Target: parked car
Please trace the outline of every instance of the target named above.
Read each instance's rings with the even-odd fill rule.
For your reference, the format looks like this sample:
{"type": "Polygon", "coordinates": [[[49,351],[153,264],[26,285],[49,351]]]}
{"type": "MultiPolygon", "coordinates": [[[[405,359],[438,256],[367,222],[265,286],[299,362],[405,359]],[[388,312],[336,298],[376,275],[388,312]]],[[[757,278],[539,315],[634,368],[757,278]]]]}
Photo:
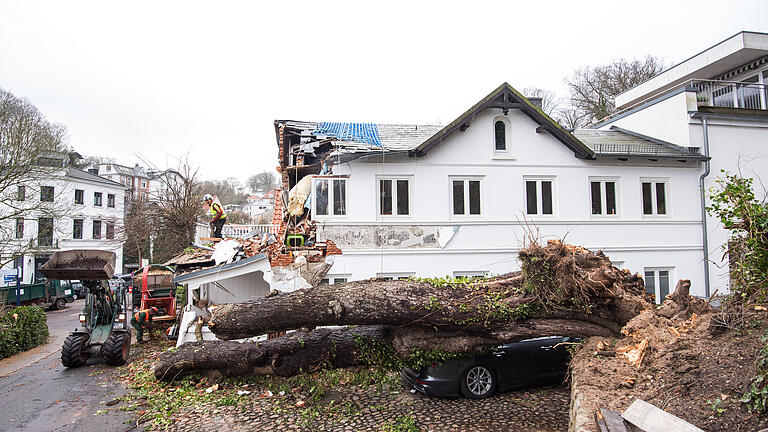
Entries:
{"type": "Polygon", "coordinates": [[[86,294],[87,294],[87,290],[82,284],[79,280],[72,280],[70,281],[74,299],[85,298],[86,294]]]}
{"type": "Polygon", "coordinates": [[[554,336],[537,338],[499,346],[488,354],[429,366],[417,371],[406,368],[401,373],[404,380],[412,388],[426,395],[449,398],[463,396],[475,399],[487,398],[497,392],[562,382],[566,374],[570,357],[566,347],[569,343],[582,341],[578,338],[554,336]]]}

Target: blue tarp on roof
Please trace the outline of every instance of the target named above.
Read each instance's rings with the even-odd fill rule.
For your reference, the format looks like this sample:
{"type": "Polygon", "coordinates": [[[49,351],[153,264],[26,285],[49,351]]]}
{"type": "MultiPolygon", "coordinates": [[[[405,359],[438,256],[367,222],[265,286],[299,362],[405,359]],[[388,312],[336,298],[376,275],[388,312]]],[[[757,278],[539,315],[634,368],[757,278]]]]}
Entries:
{"type": "Polygon", "coordinates": [[[338,140],[359,142],[381,147],[382,145],[379,135],[377,125],[373,123],[349,123],[327,122],[322,122],[317,125],[314,134],[330,136],[340,139],[338,140]]]}

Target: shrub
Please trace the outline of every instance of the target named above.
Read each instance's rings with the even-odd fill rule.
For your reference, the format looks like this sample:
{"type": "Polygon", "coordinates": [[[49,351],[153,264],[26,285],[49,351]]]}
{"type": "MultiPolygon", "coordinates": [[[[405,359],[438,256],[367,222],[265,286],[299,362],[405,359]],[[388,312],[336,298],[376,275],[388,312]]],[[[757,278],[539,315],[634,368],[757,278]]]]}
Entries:
{"type": "Polygon", "coordinates": [[[0,359],[6,358],[18,353],[46,343],[49,336],[49,331],[46,322],[46,316],[45,312],[42,308],[35,306],[21,306],[6,311],[0,318],[0,359]]]}

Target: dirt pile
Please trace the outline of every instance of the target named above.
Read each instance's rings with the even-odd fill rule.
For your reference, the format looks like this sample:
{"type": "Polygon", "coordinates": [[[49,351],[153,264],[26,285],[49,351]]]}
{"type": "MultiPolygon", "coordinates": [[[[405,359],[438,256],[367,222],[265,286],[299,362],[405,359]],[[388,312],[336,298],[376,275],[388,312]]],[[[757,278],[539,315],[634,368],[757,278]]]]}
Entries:
{"type": "Polygon", "coordinates": [[[712,431],[755,431],[768,426],[768,418],[751,414],[739,400],[748,388],[754,372],[754,365],[762,336],[768,328],[768,317],[764,311],[751,311],[741,317],[739,325],[729,329],[719,326],[721,312],[711,309],[703,300],[691,298],[689,307],[681,313],[676,302],[668,299],[660,306],[643,312],[630,321],[621,331],[626,337],[622,339],[598,337],[590,338],[574,357],[571,366],[573,396],[579,394],[580,410],[588,414],[581,429],[571,429],[598,431],[593,414],[602,406],[622,413],[637,397],[647,401],[705,430],[712,431]]]}

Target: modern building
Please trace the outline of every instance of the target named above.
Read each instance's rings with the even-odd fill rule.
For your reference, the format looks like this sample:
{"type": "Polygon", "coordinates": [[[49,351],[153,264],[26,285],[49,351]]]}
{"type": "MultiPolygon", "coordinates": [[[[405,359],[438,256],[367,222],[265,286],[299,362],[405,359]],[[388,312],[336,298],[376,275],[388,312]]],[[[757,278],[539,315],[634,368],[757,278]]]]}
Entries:
{"type": "Polygon", "coordinates": [[[16,221],[13,231],[16,241],[11,250],[0,251],[5,256],[11,255],[13,259],[5,268],[22,268],[22,283],[30,283],[41,277],[36,270],[49,259],[53,252],[61,250],[84,249],[108,250],[116,253],[116,269],[122,269],[122,237],[124,196],[126,187],[121,184],[73,167],[65,166],[62,160],[62,168],[47,181],[18,188],[17,200],[33,200],[38,201],[29,207],[35,208],[16,221]]]}
{"type": "Polygon", "coordinates": [[[727,289],[729,277],[728,260],[722,247],[729,239],[718,220],[706,214],[704,208],[711,203],[707,198],[723,170],[754,178],[758,193],[765,192],[765,184],[768,180],[768,34],[744,31],[737,34],[673,66],[647,81],[616,97],[617,114],[595,126],[601,130],[625,128],[686,147],[702,149],[712,159],[699,168],[699,189],[697,209],[700,215],[689,223],[702,223],[701,238],[695,243],[702,248],[700,263],[706,268],[704,292],[697,288],[697,292],[706,295],[727,289]]]}

